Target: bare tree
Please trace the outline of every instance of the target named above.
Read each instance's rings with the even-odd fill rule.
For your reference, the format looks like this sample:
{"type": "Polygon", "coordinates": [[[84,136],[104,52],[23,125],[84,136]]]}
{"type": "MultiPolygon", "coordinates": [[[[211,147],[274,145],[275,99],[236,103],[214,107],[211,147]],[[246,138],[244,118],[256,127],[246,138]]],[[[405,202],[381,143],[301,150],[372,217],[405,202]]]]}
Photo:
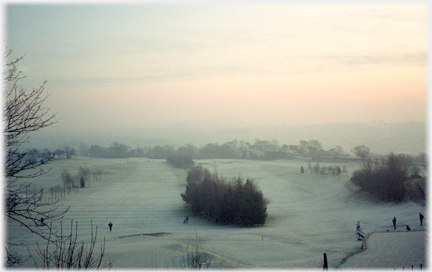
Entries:
{"type": "Polygon", "coordinates": [[[71,157],[76,154],[76,149],[74,148],[72,148],[68,146],[66,147],[65,148],[65,153],[67,158],[69,159],[73,158],[71,157]]]}
{"type": "MultiPolygon", "coordinates": [[[[30,91],[25,90],[19,85],[19,81],[26,77],[21,75],[21,72],[17,70],[16,64],[23,59],[21,57],[14,60],[6,62],[5,67],[4,78],[6,86],[4,100],[4,113],[5,121],[4,125],[5,145],[7,153],[6,156],[6,177],[26,177],[31,178],[44,174],[46,172],[42,168],[22,176],[18,174],[25,170],[36,170],[42,163],[36,160],[27,160],[26,156],[31,155],[27,152],[19,150],[20,145],[28,142],[28,134],[54,124],[54,115],[47,114],[49,110],[43,107],[43,103],[49,95],[45,95],[45,87],[46,81],[40,86],[30,91]]],[[[6,59],[11,54],[11,50],[6,50],[6,59]]]]}
{"type": "Polygon", "coordinates": [[[69,193],[74,185],[75,180],[74,176],[65,169],[64,168],[62,174],[61,172],[61,176],[64,186],[65,193],[66,191],[69,193]]]}
{"type": "MultiPolygon", "coordinates": [[[[65,268],[98,268],[111,267],[113,262],[103,263],[105,243],[101,246],[101,255],[94,255],[93,251],[95,245],[97,232],[93,236],[93,226],[91,232],[91,239],[89,247],[85,247],[84,243],[78,245],[76,233],[74,239],[71,231],[70,235],[63,235],[62,227],[57,231],[52,222],[60,220],[69,209],[58,211],[55,205],[59,199],[48,201],[43,196],[44,192],[43,188],[34,190],[29,179],[45,174],[49,169],[40,167],[54,158],[54,154],[50,153],[48,157],[39,158],[36,151],[23,150],[22,145],[28,142],[29,134],[54,124],[54,115],[48,114],[49,110],[43,107],[43,103],[48,96],[45,92],[45,81],[41,86],[30,91],[23,88],[17,83],[24,78],[16,66],[22,57],[11,61],[7,60],[13,51],[7,49],[5,57],[6,61],[4,76],[6,86],[4,100],[4,115],[5,123],[4,127],[5,141],[5,169],[6,185],[5,192],[6,198],[5,215],[10,223],[15,222],[17,227],[22,227],[43,239],[47,242],[46,250],[39,249],[38,253],[43,260],[46,268],[51,266],[65,268]],[[50,249],[48,245],[54,245],[54,249],[50,249]]],[[[33,257],[29,251],[30,257],[24,258],[11,248],[22,244],[13,244],[6,242],[5,248],[6,254],[6,266],[20,265],[25,261],[33,257]]],[[[16,228],[7,230],[13,232],[16,228]]],[[[51,194],[56,190],[52,189],[51,194]]]]}
{"type": "MultiPolygon", "coordinates": [[[[5,197],[6,203],[4,212],[7,219],[18,223],[18,226],[25,228],[34,234],[48,240],[56,234],[50,222],[61,219],[68,209],[59,212],[53,205],[59,200],[51,202],[43,202],[44,189],[36,190],[28,194],[31,183],[26,180],[44,174],[51,169],[41,168],[42,165],[53,159],[53,154],[43,160],[38,159],[32,151],[22,149],[22,145],[28,142],[29,134],[54,124],[54,115],[49,114],[49,110],[42,106],[48,96],[45,92],[45,82],[40,86],[29,91],[19,85],[19,81],[25,77],[17,69],[17,63],[23,59],[22,57],[7,61],[13,51],[7,49],[5,55],[6,62],[4,74],[5,86],[4,107],[5,163],[5,197]]],[[[20,264],[22,258],[12,253],[7,246],[7,265],[20,264]]]]}
{"type": "MultiPolygon", "coordinates": [[[[182,247],[182,251],[184,255],[180,264],[180,268],[189,269],[195,269],[199,270],[203,268],[209,268],[212,266],[213,256],[207,253],[200,251],[199,246],[200,242],[197,236],[195,243],[187,241],[187,246],[183,249],[182,247]]],[[[221,268],[224,261],[221,261],[216,267],[221,268]]]]}
{"type": "Polygon", "coordinates": [[[353,149],[350,151],[353,153],[358,157],[364,162],[370,155],[370,148],[363,145],[359,145],[361,146],[357,146],[353,149]]]}
{"type": "Polygon", "coordinates": [[[309,139],[308,143],[307,143],[309,147],[316,148],[318,150],[322,150],[323,148],[322,144],[317,140],[312,140],[314,139],[310,140],[309,139]]]}
{"type": "Polygon", "coordinates": [[[91,222],[91,230],[90,243],[86,246],[83,242],[80,244],[77,239],[78,227],[78,222],[76,222],[75,229],[75,233],[73,233],[73,221],[71,221],[71,231],[67,239],[48,240],[45,248],[42,248],[37,244],[37,253],[43,265],[39,264],[34,256],[30,254],[30,257],[33,259],[35,267],[62,269],[62,268],[73,269],[78,269],[111,268],[113,263],[110,258],[108,261],[104,260],[105,254],[105,237],[100,249],[100,254],[95,254],[95,248],[97,237],[97,226],[94,234],[93,229],[93,225],[91,222]],[[49,249],[51,245],[54,249],[49,249]]]}
{"type": "Polygon", "coordinates": [[[79,176],[83,178],[84,178],[85,182],[88,179],[91,173],[90,168],[85,166],[83,167],[79,167],[79,176]]]}

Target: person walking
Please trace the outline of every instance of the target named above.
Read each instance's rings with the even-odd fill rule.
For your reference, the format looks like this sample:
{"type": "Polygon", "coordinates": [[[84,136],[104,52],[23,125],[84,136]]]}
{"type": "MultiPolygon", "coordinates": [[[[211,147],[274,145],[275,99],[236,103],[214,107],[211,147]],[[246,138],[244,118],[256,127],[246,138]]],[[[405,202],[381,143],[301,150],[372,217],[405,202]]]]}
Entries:
{"type": "Polygon", "coordinates": [[[397,220],[395,216],[392,221],[393,223],[394,228],[396,231],[396,224],[397,220]]]}
{"type": "Polygon", "coordinates": [[[113,224],[111,222],[108,224],[110,231],[112,231],[113,224]]]}
{"type": "Polygon", "coordinates": [[[424,215],[421,213],[419,213],[420,222],[421,226],[424,219],[424,215]]]}
{"type": "Polygon", "coordinates": [[[364,234],[361,229],[360,227],[357,232],[358,238],[359,241],[363,240],[365,238],[363,234],[364,234]]]}
{"type": "Polygon", "coordinates": [[[360,228],[360,224],[359,220],[356,224],[356,232],[358,233],[360,228]]]}
{"type": "Polygon", "coordinates": [[[187,215],[186,214],[185,220],[182,222],[187,224],[189,219],[187,215]]]}

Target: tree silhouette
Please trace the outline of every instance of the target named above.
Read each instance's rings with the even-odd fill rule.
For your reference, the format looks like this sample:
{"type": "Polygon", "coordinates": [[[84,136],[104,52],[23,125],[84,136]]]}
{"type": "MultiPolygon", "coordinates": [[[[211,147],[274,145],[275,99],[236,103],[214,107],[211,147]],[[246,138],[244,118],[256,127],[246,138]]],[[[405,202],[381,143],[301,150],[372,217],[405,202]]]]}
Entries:
{"type": "MultiPolygon", "coordinates": [[[[6,59],[4,77],[5,82],[4,111],[5,120],[4,128],[6,156],[5,161],[5,197],[6,203],[4,212],[7,219],[16,222],[18,226],[25,228],[32,233],[48,240],[52,237],[58,238],[52,226],[51,222],[62,218],[68,209],[59,212],[53,205],[59,200],[51,202],[43,202],[44,189],[29,190],[31,183],[26,181],[30,178],[34,178],[44,174],[50,170],[40,167],[54,158],[52,153],[42,159],[36,155],[36,150],[24,150],[20,147],[29,140],[29,133],[34,132],[54,124],[54,115],[49,114],[49,110],[42,106],[48,96],[45,92],[46,80],[38,87],[31,90],[26,90],[19,85],[19,81],[25,77],[16,67],[23,57],[8,61],[12,51],[7,49],[5,55],[6,59]]],[[[7,266],[21,264],[22,258],[7,249],[7,266]]]]}

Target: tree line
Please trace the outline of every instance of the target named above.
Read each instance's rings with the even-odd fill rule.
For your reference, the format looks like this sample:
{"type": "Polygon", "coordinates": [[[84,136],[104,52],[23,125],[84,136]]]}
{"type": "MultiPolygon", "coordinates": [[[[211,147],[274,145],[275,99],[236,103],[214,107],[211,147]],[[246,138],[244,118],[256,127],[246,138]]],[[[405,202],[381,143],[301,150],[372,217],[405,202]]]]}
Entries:
{"type": "MultiPolygon", "coordinates": [[[[277,140],[265,140],[255,139],[254,144],[241,140],[235,140],[227,142],[223,144],[213,143],[208,143],[201,147],[197,147],[191,143],[183,145],[177,148],[170,145],[157,145],[149,147],[131,147],[125,144],[114,141],[107,147],[101,146],[96,144],[89,146],[82,142],[77,149],[68,146],[63,149],[57,149],[52,152],[48,149],[41,150],[33,149],[27,153],[26,159],[44,163],[50,159],[71,158],[76,155],[98,158],[120,158],[143,157],[154,159],[164,159],[176,166],[182,168],[188,168],[192,166],[191,160],[198,159],[239,159],[262,160],[271,160],[297,158],[306,158],[310,161],[318,162],[327,160],[355,158],[359,159],[363,161],[369,156],[374,156],[369,147],[363,145],[359,145],[353,148],[350,153],[346,152],[340,145],[325,151],[320,141],[314,139],[307,141],[301,140],[298,145],[290,145],[282,144],[281,146],[277,140]]],[[[424,163],[425,153],[419,153],[419,155],[413,157],[413,161],[424,163]]]]}
{"type": "Polygon", "coordinates": [[[288,159],[294,157],[310,157],[313,161],[318,161],[325,158],[344,158],[349,156],[340,145],[325,151],[320,141],[312,139],[308,141],[302,140],[296,145],[281,144],[276,140],[265,140],[255,139],[253,145],[249,142],[241,140],[233,140],[222,144],[214,143],[208,143],[201,147],[198,147],[190,143],[181,146],[177,148],[170,145],[157,145],[149,147],[131,147],[123,143],[120,143],[115,141],[106,147],[95,144],[89,145],[82,142],[76,151],[82,156],[101,158],[114,158],[145,157],[155,159],[165,159],[174,154],[181,156],[187,156],[193,159],[224,159],[229,158],[259,160],[265,160],[288,159]]]}

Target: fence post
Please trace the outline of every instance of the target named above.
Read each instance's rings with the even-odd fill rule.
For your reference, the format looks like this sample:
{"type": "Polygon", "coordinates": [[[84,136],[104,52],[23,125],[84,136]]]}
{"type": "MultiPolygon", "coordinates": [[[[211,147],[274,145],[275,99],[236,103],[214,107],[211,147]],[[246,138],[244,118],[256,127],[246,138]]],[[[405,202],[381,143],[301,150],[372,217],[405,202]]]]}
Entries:
{"type": "Polygon", "coordinates": [[[328,268],[327,256],[325,252],[324,254],[323,252],[324,260],[323,270],[327,270],[328,268]]]}

